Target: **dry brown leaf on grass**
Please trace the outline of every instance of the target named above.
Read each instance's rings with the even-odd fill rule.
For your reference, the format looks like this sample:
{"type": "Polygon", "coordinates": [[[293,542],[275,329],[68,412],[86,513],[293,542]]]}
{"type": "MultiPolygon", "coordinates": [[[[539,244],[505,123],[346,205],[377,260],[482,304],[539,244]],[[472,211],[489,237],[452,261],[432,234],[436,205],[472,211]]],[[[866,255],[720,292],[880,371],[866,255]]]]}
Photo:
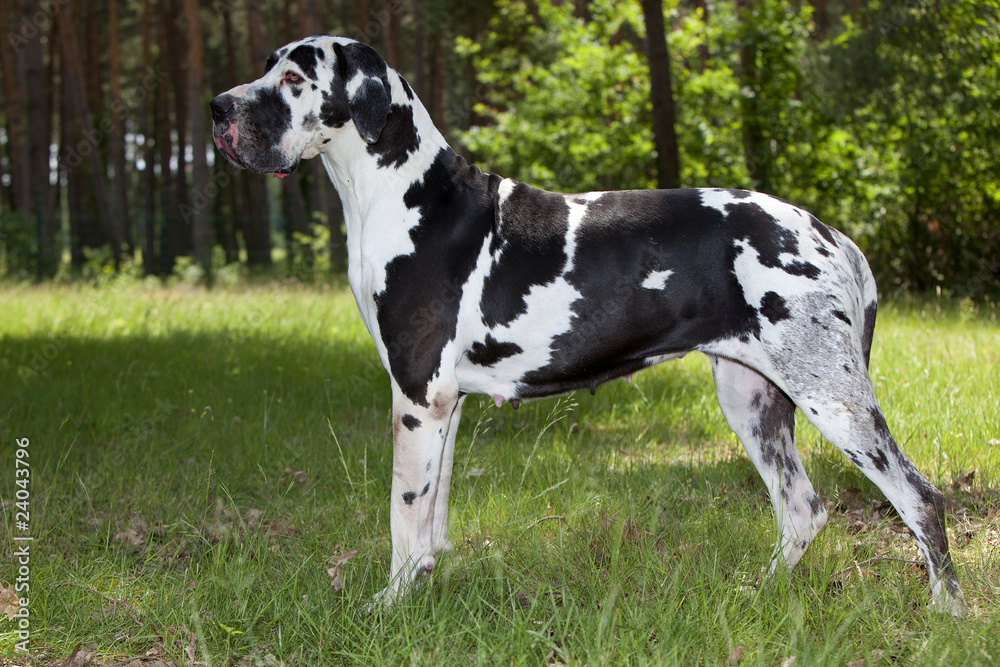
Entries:
{"type": "Polygon", "coordinates": [[[739,663],[742,658],[743,650],[741,645],[737,645],[732,651],[728,659],[728,664],[735,665],[739,663]]]}
{"type": "Polygon", "coordinates": [[[967,473],[960,473],[955,479],[952,484],[953,490],[959,491],[965,488],[971,488],[977,471],[973,470],[967,473]]]}
{"type": "Polygon", "coordinates": [[[278,484],[281,485],[288,483],[290,480],[300,484],[305,484],[307,481],[307,477],[304,471],[300,470],[295,470],[286,466],[283,475],[278,479],[278,484]]]}
{"type": "Polygon", "coordinates": [[[0,589],[0,614],[6,614],[9,620],[13,620],[16,613],[21,609],[19,598],[13,585],[6,585],[0,589]]]}
{"type": "Polygon", "coordinates": [[[353,558],[358,554],[358,550],[351,550],[349,551],[341,549],[340,555],[331,557],[328,562],[333,566],[326,571],[331,578],[331,584],[335,591],[339,591],[343,589],[344,585],[342,574],[342,567],[347,561],[353,558]]]}
{"type": "Polygon", "coordinates": [[[60,667],[83,667],[92,663],[91,661],[98,647],[94,644],[86,644],[78,643],[73,650],[69,657],[62,663],[60,667]]]}

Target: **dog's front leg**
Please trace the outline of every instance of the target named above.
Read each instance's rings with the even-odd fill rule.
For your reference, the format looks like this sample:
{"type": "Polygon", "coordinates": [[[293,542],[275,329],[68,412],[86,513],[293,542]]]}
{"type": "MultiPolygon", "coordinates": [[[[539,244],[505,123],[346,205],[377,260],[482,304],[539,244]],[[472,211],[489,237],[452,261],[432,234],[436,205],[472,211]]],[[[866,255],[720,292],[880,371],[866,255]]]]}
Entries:
{"type": "Polygon", "coordinates": [[[408,398],[393,382],[393,466],[390,503],[390,524],[392,549],[390,586],[379,594],[378,601],[388,603],[407,591],[416,575],[433,570],[436,552],[447,547],[447,488],[450,483],[454,441],[461,401],[456,386],[428,392],[428,406],[421,406],[408,398]]]}

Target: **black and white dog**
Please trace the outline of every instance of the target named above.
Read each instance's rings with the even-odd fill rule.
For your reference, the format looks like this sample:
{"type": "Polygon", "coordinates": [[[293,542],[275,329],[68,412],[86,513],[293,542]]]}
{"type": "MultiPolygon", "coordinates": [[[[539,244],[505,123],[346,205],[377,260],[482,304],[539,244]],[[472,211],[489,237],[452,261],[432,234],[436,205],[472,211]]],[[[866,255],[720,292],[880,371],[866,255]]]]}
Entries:
{"type": "Polygon", "coordinates": [[[696,350],[710,357],[720,407],[767,486],[780,532],[770,566],[793,568],[828,518],[803,468],[793,441],[795,407],[883,491],[915,537],[926,562],[936,606],[960,616],[966,607],[948,550],[944,499],[896,446],[876,399],[867,369],[876,315],[876,287],[864,256],[848,238],[786,201],[759,193],[719,189],[555,194],[477,170],[450,148],[405,80],[367,45],[339,37],[317,36],[292,43],[269,56],[263,77],[211,100],[216,147],[235,165],[284,177],[304,159],[320,156],[343,201],[347,227],[349,280],[364,322],[391,377],[394,443],[390,506],[392,548],[391,583],[379,596],[386,603],[408,589],[418,572],[432,570],[436,554],[449,549],[447,515],[455,439],[464,397],[473,392],[492,396],[497,404],[588,388],[696,350]]]}

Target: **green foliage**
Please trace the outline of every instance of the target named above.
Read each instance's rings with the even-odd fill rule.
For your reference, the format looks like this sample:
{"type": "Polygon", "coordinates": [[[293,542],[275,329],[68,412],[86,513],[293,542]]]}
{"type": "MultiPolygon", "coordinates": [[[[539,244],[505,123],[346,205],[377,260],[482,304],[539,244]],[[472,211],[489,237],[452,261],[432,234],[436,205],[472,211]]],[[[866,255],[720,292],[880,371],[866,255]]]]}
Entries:
{"type": "Polygon", "coordinates": [[[856,20],[846,19],[846,28],[830,51],[834,67],[830,90],[834,93],[840,122],[849,123],[876,151],[896,153],[898,169],[886,175],[896,199],[871,239],[871,252],[899,287],[923,290],[942,284],[962,293],[975,295],[990,288],[995,292],[1000,269],[1000,181],[997,144],[1000,123],[1000,2],[972,0],[909,0],[905,3],[872,1],[856,20]]]}
{"type": "Polygon", "coordinates": [[[642,19],[637,6],[602,0],[590,4],[591,21],[575,18],[572,2],[556,6],[546,1],[534,3],[535,16],[522,0],[502,0],[482,43],[460,38],[456,44],[460,55],[473,58],[486,101],[477,105],[475,112],[490,123],[472,128],[460,138],[469,150],[484,157],[488,169],[551,189],[571,188],[577,190],[649,187],[655,182],[651,172],[652,134],[649,122],[649,72],[633,45],[621,38],[622,33],[635,34],[642,19]]]}
{"type": "MultiPolygon", "coordinates": [[[[1000,292],[1000,181],[996,138],[1000,131],[1000,4],[973,0],[870,2],[859,16],[846,16],[832,39],[821,43],[812,34],[811,4],[773,0],[754,0],[746,10],[731,3],[709,3],[710,20],[673,2],[666,2],[683,186],[751,187],[794,201],[855,238],[869,256],[883,289],[945,290],[979,298],[1000,292]]],[[[644,28],[637,2],[593,2],[588,19],[574,16],[575,3],[501,1],[483,40],[458,39],[457,53],[474,61],[482,101],[475,110],[483,122],[460,136],[465,146],[491,170],[550,189],[569,190],[652,187],[654,181],[648,70],[643,53],[644,28]]]]}

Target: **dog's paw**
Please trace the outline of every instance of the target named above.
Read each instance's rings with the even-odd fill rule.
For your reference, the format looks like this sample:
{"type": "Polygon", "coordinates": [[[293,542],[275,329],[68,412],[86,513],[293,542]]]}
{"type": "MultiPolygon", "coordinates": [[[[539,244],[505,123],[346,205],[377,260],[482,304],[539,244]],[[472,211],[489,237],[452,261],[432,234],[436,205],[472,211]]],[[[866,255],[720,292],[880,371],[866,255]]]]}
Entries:
{"type": "Polygon", "coordinates": [[[967,617],[967,609],[964,597],[960,591],[958,594],[944,594],[930,604],[931,608],[942,614],[949,614],[958,620],[967,617]]]}
{"type": "Polygon", "coordinates": [[[405,591],[400,591],[392,586],[388,586],[375,594],[370,601],[364,604],[363,609],[364,613],[371,614],[390,609],[405,591]]]}

